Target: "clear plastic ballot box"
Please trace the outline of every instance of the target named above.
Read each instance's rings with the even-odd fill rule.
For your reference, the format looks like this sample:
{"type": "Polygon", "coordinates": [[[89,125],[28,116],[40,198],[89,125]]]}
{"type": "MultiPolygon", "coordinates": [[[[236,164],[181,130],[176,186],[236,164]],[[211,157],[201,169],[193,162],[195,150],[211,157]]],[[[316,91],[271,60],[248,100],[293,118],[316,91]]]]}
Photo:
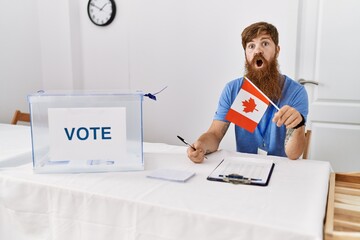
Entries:
{"type": "Polygon", "coordinates": [[[143,92],[71,91],[73,92],[39,92],[28,96],[31,118],[33,168],[35,173],[94,172],[144,170],[143,149],[142,108],[143,92]]]}

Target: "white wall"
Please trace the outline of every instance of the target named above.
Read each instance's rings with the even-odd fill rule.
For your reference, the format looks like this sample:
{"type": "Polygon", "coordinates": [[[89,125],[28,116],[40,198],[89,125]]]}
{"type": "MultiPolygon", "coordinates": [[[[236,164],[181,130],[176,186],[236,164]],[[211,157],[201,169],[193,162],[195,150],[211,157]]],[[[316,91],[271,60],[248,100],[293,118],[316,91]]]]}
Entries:
{"type": "MultiPolygon", "coordinates": [[[[225,1],[211,1],[207,0],[199,1],[186,0],[182,1],[144,1],[134,0],[129,4],[130,70],[132,87],[153,91],[168,85],[167,90],[159,96],[159,101],[155,103],[147,100],[144,105],[145,129],[145,135],[149,141],[156,141],[160,140],[174,144],[179,142],[175,135],[180,135],[192,142],[209,127],[216,109],[219,96],[226,82],[243,75],[244,56],[241,41],[241,33],[244,27],[256,21],[270,21],[279,28],[282,47],[281,69],[291,76],[295,71],[295,57],[296,31],[297,11],[298,3],[294,1],[257,1],[256,4],[252,1],[231,0],[225,1]],[[285,62],[284,59],[293,59],[285,62]],[[282,5],[282,8],[274,7],[282,5]]],[[[233,128],[232,126],[223,143],[222,147],[235,150],[233,128]]]]}
{"type": "Polygon", "coordinates": [[[26,96],[28,92],[37,91],[42,85],[42,80],[41,73],[42,69],[41,60],[41,46],[39,34],[39,24],[37,12],[37,4],[32,1],[26,1],[16,0],[10,1],[0,0],[0,4],[3,10],[0,16],[0,122],[10,122],[15,109],[20,109],[28,112],[28,108],[26,96]]]}
{"type": "MultiPolygon", "coordinates": [[[[158,101],[144,99],[144,133],[145,141],[163,142],[180,145],[175,135],[181,135],[191,142],[207,129],[215,112],[218,98],[226,82],[243,75],[244,57],[240,34],[244,27],[256,21],[269,21],[276,25],[280,33],[281,54],[279,59],[282,72],[294,77],[297,34],[297,23],[298,1],[277,0],[273,1],[261,0],[256,2],[243,0],[216,1],[212,0],[183,1],[167,0],[142,1],[138,0],[116,0],[117,8],[117,16],[111,25],[103,28],[95,26],[89,21],[86,10],[88,0],[71,0],[65,1],[49,0],[9,1],[7,15],[17,21],[5,26],[2,22],[8,22],[8,18],[1,16],[1,33],[5,29],[9,47],[1,46],[1,63],[6,62],[9,66],[1,70],[1,122],[8,122],[14,109],[19,108],[26,110],[25,95],[42,88],[46,90],[63,89],[128,89],[155,92],[168,85],[168,89],[158,95],[158,101]],[[16,87],[15,82],[23,86],[21,91],[16,87]],[[11,59],[4,58],[3,52],[11,59]],[[23,12],[18,12],[19,6],[23,12]]],[[[226,148],[234,149],[232,128],[222,145],[226,148]]]]}

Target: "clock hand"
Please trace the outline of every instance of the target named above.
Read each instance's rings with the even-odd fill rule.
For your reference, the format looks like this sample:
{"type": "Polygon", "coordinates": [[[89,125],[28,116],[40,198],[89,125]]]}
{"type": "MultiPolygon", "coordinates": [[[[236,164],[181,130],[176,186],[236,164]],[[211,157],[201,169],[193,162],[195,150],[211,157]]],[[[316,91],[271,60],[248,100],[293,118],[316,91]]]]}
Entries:
{"type": "Polygon", "coordinates": [[[91,2],[90,5],[91,5],[97,8],[101,11],[102,9],[101,10],[98,6],[91,2]]]}
{"type": "Polygon", "coordinates": [[[101,9],[100,10],[100,11],[104,10],[102,9],[109,3],[105,3],[101,9]]]}

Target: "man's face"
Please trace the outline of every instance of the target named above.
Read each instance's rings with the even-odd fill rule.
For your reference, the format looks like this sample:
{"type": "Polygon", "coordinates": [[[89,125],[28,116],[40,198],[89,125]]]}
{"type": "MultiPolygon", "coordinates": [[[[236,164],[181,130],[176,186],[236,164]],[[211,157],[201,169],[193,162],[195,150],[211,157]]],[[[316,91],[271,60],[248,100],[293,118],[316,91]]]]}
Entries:
{"type": "Polygon", "coordinates": [[[255,38],[251,41],[246,44],[245,55],[246,53],[246,61],[247,61],[249,65],[251,62],[253,70],[254,69],[260,69],[264,67],[266,63],[264,59],[268,62],[273,61],[278,55],[280,49],[278,45],[277,47],[271,38],[270,35],[266,34],[260,34],[259,36],[255,38]]]}
{"type": "Polygon", "coordinates": [[[266,95],[272,100],[276,100],[280,99],[281,95],[281,82],[280,73],[278,67],[277,58],[279,51],[279,46],[276,46],[269,34],[261,34],[248,43],[247,42],[245,51],[246,57],[246,65],[245,63],[246,76],[266,95]]]}

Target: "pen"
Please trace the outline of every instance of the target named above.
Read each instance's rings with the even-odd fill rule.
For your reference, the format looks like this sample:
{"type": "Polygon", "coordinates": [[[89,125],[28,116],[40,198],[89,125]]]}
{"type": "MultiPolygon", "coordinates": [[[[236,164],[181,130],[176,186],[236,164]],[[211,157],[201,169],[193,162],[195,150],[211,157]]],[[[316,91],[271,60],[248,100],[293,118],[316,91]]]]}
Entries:
{"type": "MultiPolygon", "coordinates": [[[[192,146],[192,145],[185,141],[185,139],[177,135],[178,138],[186,145],[190,147],[195,151],[196,151],[196,148],[192,146]]],[[[205,159],[208,159],[206,158],[208,157],[204,156],[205,159]]]]}
{"type": "Polygon", "coordinates": [[[257,181],[262,181],[262,179],[254,178],[248,178],[238,174],[230,174],[228,175],[219,175],[219,177],[227,178],[232,179],[240,179],[244,180],[257,181]]]}
{"type": "Polygon", "coordinates": [[[187,142],[181,137],[177,135],[178,138],[186,145],[190,147],[194,150],[196,151],[196,150],[192,145],[187,142]]]}

